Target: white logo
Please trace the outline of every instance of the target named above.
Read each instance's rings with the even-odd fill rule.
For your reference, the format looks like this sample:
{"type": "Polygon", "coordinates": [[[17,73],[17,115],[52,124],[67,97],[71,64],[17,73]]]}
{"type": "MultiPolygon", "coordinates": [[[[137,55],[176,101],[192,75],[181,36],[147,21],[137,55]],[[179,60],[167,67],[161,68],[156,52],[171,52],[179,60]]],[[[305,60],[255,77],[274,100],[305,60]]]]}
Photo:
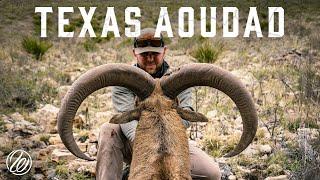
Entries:
{"type": "Polygon", "coordinates": [[[26,151],[22,150],[16,150],[14,151],[13,151],[7,156],[6,163],[8,169],[12,174],[17,175],[23,175],[25,174],[31,169],[32,165],[32,161],[31,157],[26,151]]]}

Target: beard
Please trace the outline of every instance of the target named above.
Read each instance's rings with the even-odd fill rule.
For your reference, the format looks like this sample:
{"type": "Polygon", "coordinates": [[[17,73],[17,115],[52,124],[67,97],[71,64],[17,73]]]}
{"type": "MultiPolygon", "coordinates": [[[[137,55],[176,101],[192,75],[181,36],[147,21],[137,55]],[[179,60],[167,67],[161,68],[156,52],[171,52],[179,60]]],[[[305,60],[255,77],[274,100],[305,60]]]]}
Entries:
{"type": "Polygon", "coordinates": [[[161,69],[162,63],[160,64],[150,63],[152,64],[145,64],[142,69],[144,70],[151,75],[155,74],[155,73],[161,69]]]}

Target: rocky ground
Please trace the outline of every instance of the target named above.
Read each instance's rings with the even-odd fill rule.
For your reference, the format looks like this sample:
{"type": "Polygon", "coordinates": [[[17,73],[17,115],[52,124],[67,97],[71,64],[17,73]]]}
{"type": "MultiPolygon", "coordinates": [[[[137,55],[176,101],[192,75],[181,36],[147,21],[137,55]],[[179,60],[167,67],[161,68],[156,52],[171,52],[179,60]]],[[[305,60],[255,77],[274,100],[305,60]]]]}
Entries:
{"type": "MultiPolygon", "coordinates": [[[[319,131],[320,123],[320,56],[319,51],[320,45],[318,4],[303,6],[304,11],[298,8],[300,13],[290,16],[297,7],[285,6],[288,15],[285,36],[279,39],[267,38],[221,38],[220,34],[216,38],[204,39],[198,35],[191,38],[180,38],[166,39],[169,49],[165,59],[173,67],[198,61],[193,53],[204,43],[210,43],[214,51],[219,46],[218,56],[212,63],[231,72],[239,78],[250,92],[256,104],[259,120],[258,129],[255,140],[246,150],[236,157],[228,158],[221,157],[236,146],[242,132],[241,117],[234,104],[227,96],[213,89],[201,87],[193,88],[194,97],[193,102],[195,110],[205,114],[210,122],[193,124],[187,132],[191,140],[213,157],[219,163],[224,179],[263,179],[274,180],[297,179],[320,179],[320,139],[319,131]]],[[[67,151],[57,133],[56,123],[61,101],[73,82],[83,73],[93,67],[107,63],[122,63],[131,64],[135,62],[131,54],[132,40],[123,37],[100,41],[76,38],[71,39],[47,38],[52,46],[43,56],[41,60],[36,60],[35,56],[27,52],[21,44],[23,36],[33,36],[37,24],[33,15],[33,7],[27,10],[27,6],[17,6],[21,11],[14,9],[3,1],[2,11],[0,30],[0,105],[0,179],[16,179],[17,177],[8,172],[5,162],[8,154],[14,149],[23,149],[30,153],[33,160],[31,172],[19,178],[24,179],[95,179],[95,161],[91,162],[78,159],[67,151]],[[18,27],[22,27],[25,31],[20,31],[18,27]]],[[[97,151],[97,138],[101,124],[108,121],[114,113],[111,102],[111,88],[105,88],[92,94],[82,103],[74,121],[74,137],[81,150],[95,159],[97,151]]],[[[222,32],[221,24],[217,24],[217,31],[222,32]]],[[[52,29],[51,35],[57,33],[52,29]]],[[[79,32],[79,26],[74,30],[79,32]]]]}

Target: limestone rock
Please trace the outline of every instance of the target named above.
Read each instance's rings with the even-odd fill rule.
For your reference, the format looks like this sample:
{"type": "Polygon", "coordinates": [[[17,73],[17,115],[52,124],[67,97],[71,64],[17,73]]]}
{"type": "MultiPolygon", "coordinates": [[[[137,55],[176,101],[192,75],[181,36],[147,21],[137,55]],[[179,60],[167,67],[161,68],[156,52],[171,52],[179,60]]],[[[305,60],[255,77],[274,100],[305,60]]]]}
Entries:
{"type": "Polygon", "coordinates": [[[69,150],[56,149],[52,151],[51,157],[52,161],[57,162],[62,161],[60,160],[64,160],[68,161],[76,159],[76,156],[75,156],[68,151],[69,150]]]}
{"type": "Polygon", "coordinates": [[[20,113],[16,112],[12,114],[11,113],[10,118],[15,122],[16,121],[20,121],[24,120],[24,118],[20,113]]]}
{"type": "Polygon", "coordinates": [[[91,156],[96,156],[97,154],[97,148],[96,144],[93,144],[89,146],[89,148],[88,152],[90,155],[91,156]]]}
{"type": "Polygon", "coordinates": [[[231,175],[227,178],[230,180],[236,180],[237,179],[236,176],[232,175],[231,175]]]}
{"type": "Polygon", "coordinates": [[[260,153],[265,154],[270,154],[272,151],[272,147],[270,145],[266,144],[267,145],[259,145],[258,148],[260,153]]]}
{"type": "Polygon", "coordinates": [[[241,153],[250,157],[251,157],[255,155],[259,154],[259,150],[258,152],[256,145],[250,145],[241,153]]]}
{"type": "Polygon", "coordinates": [[[42,174],[37,174],[33,175],[32,179],[37,180],[41,180],[45,179],[45,176],[42,174]]]}
{"type": "Polygon", "coordinates": [[[59,135],[54,135],[50,137],[49,140],[49,144],[52,145],[62,144],[62,143],[61,139],[59,135]]]}
{"type": "Polygon", "coordinates": [[[22,115],[18,113],[13,113],[15,114],[10,115],[10,120],[7,120],[5,126],[7,130],[8,130],[11,137],[23,136],[27,136],[37,134],[37,133],[42,130],[40,128],[36,126],[36,124],[25,120],[23,116],[22,115]]]}
{"type": "Polygon", "coordinates": [[[87,143],[77,143],[77,144],[79,148],[82,152],[86,152],[87,151],[87,147],[88,147],[87,143]]]}
{"type": "Polygon", "coordinates": [[[96,161],[89,161],[91,162],[80,160],[76,160],[72,161],[72,162],[68,164],[68,168],[72,171],[84,173],[88,173],[92,176],[95,176],[95,173],[96,161]]]}
{"type": "Polygon", "coordinates": [[[50,104],[46,104],[44,107],[38,110],[37,111],[37,112],[31,115],[36,121],[36,122],[40,124],[40,125],[44,130],[44,132],[49,133],[56,133],[57,131],[57,117],[59,110],[60,109],[50,104]]]}
{"type": "Polygon", "coordinates": [[[287,175],[281,175],[279,176],[272,177],[268,177],[264,180],[288,180],[288,179],[287,175]]]}

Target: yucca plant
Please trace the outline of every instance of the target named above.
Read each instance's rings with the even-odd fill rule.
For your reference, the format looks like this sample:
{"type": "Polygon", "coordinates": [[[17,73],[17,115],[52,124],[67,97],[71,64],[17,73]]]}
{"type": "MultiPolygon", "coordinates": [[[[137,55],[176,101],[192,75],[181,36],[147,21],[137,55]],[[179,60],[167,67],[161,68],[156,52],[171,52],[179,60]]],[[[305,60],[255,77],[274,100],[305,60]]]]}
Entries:
{"type": "Polygon", "coordinates": [[[24,39],[23,37],[22,45],[25,50],[29,53],[33,54],[37,60],[42,60],[42,56],[47,52],[50,47],[52,47],[52,44],[46,41],[42,41],[37,39],[38,38],[30,37],[25,37],[24,39]]]}
{"type": "Polygon", "coordinates": [[[209,42],[205,42],[200,45],[201,46],[196,47],[192,53],[190,54],[198,60],[198,62],[203,63],[214,63],[217,59],[219,55],[222,51],[223,47],[223,44],[220,42],[219,42],[214,45],[213,45],[209,42]]]}

